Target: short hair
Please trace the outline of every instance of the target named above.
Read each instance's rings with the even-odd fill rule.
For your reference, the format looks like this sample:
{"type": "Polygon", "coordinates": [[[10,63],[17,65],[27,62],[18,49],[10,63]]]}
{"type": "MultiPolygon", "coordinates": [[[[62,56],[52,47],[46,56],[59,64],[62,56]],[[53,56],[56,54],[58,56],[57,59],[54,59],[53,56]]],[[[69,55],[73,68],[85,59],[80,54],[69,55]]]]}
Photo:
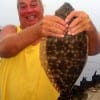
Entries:
{"type": "MultiPolygon", "coordinates": [[[[43,10],[43,5],[42,0],[39,0],[40,4],[43,10]]],[[[17,9],[18,7],[18,0],[17,1],[17,9]]]]}

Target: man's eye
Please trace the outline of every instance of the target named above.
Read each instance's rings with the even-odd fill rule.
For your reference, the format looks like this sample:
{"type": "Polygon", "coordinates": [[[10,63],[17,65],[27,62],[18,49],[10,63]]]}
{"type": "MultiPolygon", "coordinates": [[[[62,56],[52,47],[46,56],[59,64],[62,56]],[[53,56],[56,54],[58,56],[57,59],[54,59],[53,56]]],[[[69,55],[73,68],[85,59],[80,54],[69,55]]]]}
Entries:
{"type": "Polygon", "coordinates": [[[22,9],[26,8],[26,6],[20,6],[21,10],[22,9]]]}
{"type": "Polygon", "coordinates": [[[20,9],[23,9],[27,7],[27,5],[23,3],[20,3],[19,6],[20,9]]]}
{"type": "Polygon", "coordinates": [[[37,6],[37,2],[32,2],[31,5],[33,7],[37,6]]]}

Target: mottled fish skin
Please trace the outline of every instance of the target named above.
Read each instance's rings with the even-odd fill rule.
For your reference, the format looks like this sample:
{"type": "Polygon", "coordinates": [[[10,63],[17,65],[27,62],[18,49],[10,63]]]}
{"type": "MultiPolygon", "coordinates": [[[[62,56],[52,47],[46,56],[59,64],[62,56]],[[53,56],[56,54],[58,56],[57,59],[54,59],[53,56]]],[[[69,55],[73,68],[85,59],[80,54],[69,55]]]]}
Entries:
{"type": "MultiPolygon", "coordinates": [[[[53,84],[56,89],[60,92],[60,96],[59,96],[58,100],[71,100],[71,90],[74,84],[80,75],[85,65],[87,58],[87,51],[88,53],[87,46],[87,34],[85,32],[81,32],[80,34],[74,36],[68,35],[67,35],[63,38],[49,37],[43,40],[41,44],[40,53],[41,57],[40,55],[41,62],[43,65],[46,73],[50,80],[53,84]]],[[[72,6],[68,3],[64,3],[58,10],[56,10],[55,14],[63,19],[65,19],[65,18],[70,12],[74,10],[72,6]]],[[[75,18],[71,19],[74,20],[74,19],[75,18]]],[[[69,25],[71,23],[70,21],[69,25]]]]}

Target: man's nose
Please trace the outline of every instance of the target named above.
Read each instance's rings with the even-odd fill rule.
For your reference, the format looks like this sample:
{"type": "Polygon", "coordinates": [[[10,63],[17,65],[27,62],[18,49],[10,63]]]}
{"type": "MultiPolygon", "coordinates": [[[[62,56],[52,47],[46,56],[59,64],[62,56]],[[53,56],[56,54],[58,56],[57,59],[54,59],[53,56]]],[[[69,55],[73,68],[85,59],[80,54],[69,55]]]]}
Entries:
{"type": "Polygon", "coordinates": [[[33,10],[33,8],[29,7],[27,9],[28,12],[32,12],[33,10]]]}

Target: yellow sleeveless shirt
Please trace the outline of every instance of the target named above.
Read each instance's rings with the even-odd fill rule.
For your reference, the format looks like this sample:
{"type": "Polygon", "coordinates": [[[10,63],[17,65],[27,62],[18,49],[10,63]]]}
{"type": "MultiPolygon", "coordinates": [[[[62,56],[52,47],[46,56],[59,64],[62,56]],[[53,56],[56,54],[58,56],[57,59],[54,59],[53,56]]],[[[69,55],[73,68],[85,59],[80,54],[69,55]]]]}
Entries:
{"type": "MultiPolygon", "coordinates": [[[[20,52],[20,53],[13,57],[9,58],[1,58],[0,61],[0,100],[56,100],[58,96],[58,93],[52,85],[46,75],[44,71],[42,66],[41,65],[39,57],[39,48],[40,44],[39,43],[35,45],[36,46],[31,45],[26,48],[20,52]]],[[[18,31],[21,31],[21,29],[18,29],[18,31]]]]}

